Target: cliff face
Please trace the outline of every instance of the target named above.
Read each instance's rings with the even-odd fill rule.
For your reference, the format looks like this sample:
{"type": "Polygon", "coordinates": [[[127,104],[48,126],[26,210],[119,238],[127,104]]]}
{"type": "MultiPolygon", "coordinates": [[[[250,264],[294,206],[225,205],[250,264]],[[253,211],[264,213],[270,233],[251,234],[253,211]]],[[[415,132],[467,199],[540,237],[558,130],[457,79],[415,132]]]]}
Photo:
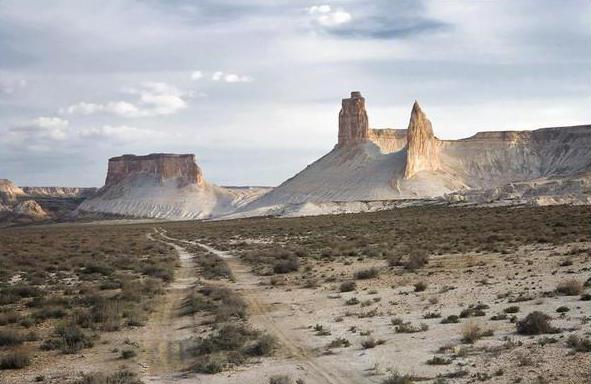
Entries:
{"type": "Polygon", "coordinates": [[[347,99],[342,99],[342,106],[339,117],[338,146],[343,146],[352,145],[368,141],[369,133],[368,117],[365,108],[365,99],[362,97],[360,92],[351,92],[351,97],[347,99]]]}
{"type": "Polygon", "coordinates": [[[458,140],[440,140],[435,137],[431,123],[417,102],[413,105],[407,130],[381,129],[368,129],[365,101],[357,91],[348,99],[343,99],[339,118],[338,143],[334,149],[270,192],[246,206],[242,211],[263,214],[281,211],[285,207],[308,203],[337,202],[362,202],[382,200],[436,198],[458,191],[471,191],[478,194],[487,189],[498,188],[505,190],[508,183],[523,183],[513,193],[538,201],[568,201],[559,197],[568,193],[572,202],[591,201],[588,186],[591,182],[591,126],[551,128],[528,131],[481,132],[469,138],[458,140]]]}
{"type": "Polygon", "coordinates": [[[390,153],[398,151],[404,148],[407,144],[407,129],[369,129],[369,140],[373,143],[377,145],[383,153],[390,153]]]}
{"type": "Polygon", "coordinates": [[[24,191],[8,179],[0,179],[0,202],[9,203],[15,202],[18,197],[26,195],[24,191]]]}
{"type": "Polygon", "coordinates": [[[178,188],[192,184],[199,186],[204,186],[204,181],[202,171],[197,165],[193,154],[159,154],[161,153],[142,156],[126,155],[109,159],[107,176],[106,178],[105,187],[109,187],[117,184],[125,180],[129,180],[141,176],[146,176],[157,182],[161,183],[172,179],[176,179],[178,188]]]}
{"type": "Polygon", "coordinates": [[[53,186],[51,187],[22,187],[22,190],[28,195],[34,197],[43,197],[66,198],[88,198],[95,194],[98,188],[90,188],[68,187],[57,187],[53,186]]]}
{"type": "Polygon", "coordinates": [[[403,178],[407,179],[422,171],[435,171],[440,168],[440,164],[438,154],[438,145],[437,140],[434,136],[431,123],[421,109],[417,101],[414,102],[407,132],[407,149],[406,164],[403,178]]]}
{"type": "Polygon", "coordinates": [[[201,170],[195,162],[195,156],[191,154],[152,154],[144,156],[126,155],[109,159],[106,183],[95,196],[82,202],[78,211],[82,213],[87,212],[114,214],[135,217],[144,217],[168,219],[202,219],[221,215],[233,211],[238,207],[246,204],[268,190],[263,188],[222,188],[205,181],[201,170]]]}

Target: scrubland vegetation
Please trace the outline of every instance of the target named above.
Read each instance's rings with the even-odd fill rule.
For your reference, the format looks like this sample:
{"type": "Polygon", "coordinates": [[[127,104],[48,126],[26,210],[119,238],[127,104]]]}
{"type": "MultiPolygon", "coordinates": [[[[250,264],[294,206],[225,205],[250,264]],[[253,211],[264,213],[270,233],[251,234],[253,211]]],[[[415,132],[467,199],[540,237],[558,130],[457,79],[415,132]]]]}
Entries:
{"type": "MultiPolygon", "coordinates": [[[[210,375],[225,371],[246,372],[268,357],[281,359],[286,340],[293,333],[302,345],[292,346],[290,350],[304,350],[308,359],[344,360],[342,376],[347,378],[361,355],[374,365],[363,368],[363,377],[378,376],[372,381],[386,383],[511,382],[508,378],[520,374],[534,381],[544,373],[551,382],[582,377],[579,370],[591,361],[590,335],[591,259],[589,231],[591,218],[586,207],[558,207],[517,208],[413,208],[363,214],[281,219],[262,218],[216,222],[176,222],[152,224],[31,227],[0,230],[0,372],[34,369],[43,355],[60,356],[92,353],[108,334],[146,325],[157,301],[182,265],[172,247],[145,237],[158,227],[193,256],[191,273],[197,281],[183,292],[177,316],[194,319],[193,334],[183,346],[188,356],[183,370],[194,375],[210,375]],[[225,260],[199,246],[198,242],[232,255],[253,280],[247,288],[225,260]],[[289,334],[278,339],[258,323],[266,311],[282,314],[268,317],[289,334]],[[251,292],[261,301],[253,322],[251,292]],[[554,365],[568,363],[568,370],[554,365]]],[[[142,378],[129,369],[90,374],[77,378],[79,383],[139,383],[142,378]]],[[[122,363],[138,361],[142,347],[113,348],[113,358],[122,363]]],[[[264,376],[268,383],[308,383],[298,373],[279,374],[264,376]]]]}
{"type": "MultiPolygon", "coordinates": [[[[30,366],[34,369],[36,361],[46,354],[76,354],[89,349],[101,342],[101,334],[142,326],[150,315],[154,301],[173,278],[177,257],[171,248],[146,238],[146,229],[132,226],[55,226],[43,227],[11,228],[0,231],[0,292],[0,369],[18,369],[30,366]]],[[[106,378],[102,379],[88,376],[81,382],[88,383],[112,382],[106,378]]]]}

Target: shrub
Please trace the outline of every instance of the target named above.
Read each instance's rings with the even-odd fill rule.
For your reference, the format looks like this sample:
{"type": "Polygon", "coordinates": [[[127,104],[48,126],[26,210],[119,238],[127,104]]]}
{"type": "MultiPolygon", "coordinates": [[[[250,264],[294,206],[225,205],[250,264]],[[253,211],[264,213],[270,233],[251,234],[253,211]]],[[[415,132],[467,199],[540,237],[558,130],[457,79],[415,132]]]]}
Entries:
{"type": "Polygon", "coordinates": [[[5,369],[21,369],[29,365],[31,361],[29,355],[23,352],[8,352],[10,353],[0,356],[0,369],[4,370],[5,369]]]}
{"type": "Polygon", "coordinates": [[[515,313],[519,312],[520,309],[519,306],[509,306],[503,310],[504,312],[509,314],[510,313],[515,313]]]}
{"type": "Polygon", "coordinates": [[[516,325],[518,333],[524,335],[530,335],[547,334],[556,333],[559,331],[551,325],[550,322],[551,317],[544,313],[539,311],[534,311],[529,314],[522,320],[518,321],[516,325]]]}
{"type": "Polygon", "coordinates": [[[56,327],[54,337],[47,340],[42,343],[41,348],[43,350],[51,350],[60,349],[63,354],[71,354],[76,353],[85,348],[89,348],[94,346],[93,338],[85,333],[78,325],[72,324],[64,325],[56,327]]]}
{"type": "Polygon", "coordinates": [[[350,292],[355,290],[356,288],[356,283],[353,281],[346,281],[342,283],[341,284],[339,288],[340,292],[350,292]]]}
{"type": "Polygon", "coordinates": [[[427,254],[419,253],[414,253],[416,254],[411,254],[405,264],[405,269],[413,271],[414,270],[419,269],[425,266],[428,262],[428,256],[427,254]]]}
{"type": "Polygon", "coordinates": [[[585,293],[586,294],[582,294],[580,298],[581,301],[591,301],[591,294],[585,293]]]}
{"type": "Polygon", "coordinates": [[[412,377],[408,375],[402,375],[396,372],[392,372],[388,377],[383,380],[382,380],[381,384],[413,384],[412,377]]]}
{"type": "Polygon", "coordinates": [[[460,321],[458,316],[456,315],[450,315],[440,321],[442,322],[440,323],[444,324],[459,323],[460,321]]]}
{"type": "Polygon", "coordinates": [[[345,305],[355,305],[360,303],[360,301],[355,297],[349,298],[351,299],[346,300],[345,305]]]}
{"type": "Polygon", "coordinates": [[[434,357],[426,361],[428,362],[425,362],[429,365],[447,365],[452,363],[451,359],[447,359],[443,357],[438,356],[434,356],[434,357]]]}
{"type": "Polygon", "coordinates": [[[122,370],[109,375],[98,373],[84,374],[81,380],[76,381],[74,384],[143,384],[143,381],[140,380],[135,373],[126,370],[122,370]]]}
{"type": "Polygon", "coordinates": [[[275,376],[271,376],[269,380],[269,384],[291,384],[292,382],[291,378],[289,376],[285,375],[273,375],[275,376]]]}
{"type": "Polygon", "coordinates": [[[226,361],[220,356],[205,356],[197,360],[197,361],[191,368],[192,371],[198,373],[213,374],[217,373],[222,372],[226,365],[226,361]]]}
{"type": "Polygon", "coordinates": [[[128,349],[126,350],[121,351],[121,356],[119,356],[123,359],[129,359],[137,356],[137,354],[134,350],[128,349]]]}
{"type": "Polygon", "coordinates": [[[253,356],[266,356],[270,355],[273,351],[276,345],[276,341],[274,337],[267,334],[263,334],[254,343],[246,348],[244,352],[248,355],[253,356]]]}
{"type": "Polygon", "coordinates": [[[423,332],[428,330],[428,325],[424,323],[422,323],[418,326],[414,326],[409,322],[403,322],[396,326],[395,329],[396,333],[414,333],[423,332]]]}
{"type": "Polygon", "coordinates": [[[3,346],[10,346],[19,345],[23,343],[24,339],[24,337],[20,334],[14,331],[10,330],[4,330],[0,331],[0,347],[3,346]]]}
{"type": "Polygon", "coordinates": [[[427,312],[429,313],[425,313],[423,316],[424,319],[429,319],[440,318],[441,316],[442,315],[438,312],[427,312]]]}
{"type": "Polygon", "coordinates": [[[327,348],[334,348],[349,347],[351,344],[347,339],[339,337],[331,341],[327,346],[327,348]]]}
{"type": "Polygon", "coordinates": [[[295,257],[290,257],[290,258],[276,262],[273,266],[273,272],[277,274],[283,274],[297,271],[299,268],[299,262],[297,258],[295,257]]]}
{"type": "Polygon", "coordinates": [[[379,271],[376,267],[372,267],[372,268],[365,269],[357,271],[356,271],[354,275],[357,280],[371,279],[377,277],[379,273],[379,271]]]}
{"type": "Polygon", "coordinates": [[[566,306],[561,306],[556,309],[557,314],[558,313],[565,313],[570,311],[570,308],[566,306]]]}
{"type": "Polygon", "coordinates": [[[361,342],[361,346],[365,349],[370,349],[375,347],[375,346],[383,344],[386,341],[379,339],[377,340],[372,337],[368,337],[361,342]]]}
{"type": "Polygon", "coordinates": [[[567,345],[577,352],[591,352],[591,340],[582,338],[576,335],[572,334],[567,340],[567,345]]]}
{"type": "Polygon", "coordinates": [[[462,331],[462,335],[461,342],[467,344],[472,344],[483,336],[483,331],[477,323],[469,322],[463,325],[462,331]]]}
{"type": "Polygon", "coordinates": [[[569,279],[559,283],[555,290],[557,294],[561,295],[572,296],[579,295],[583,293],[584,287],[583,283],[575,279],[569,279]]]}
{"type": "Polygon", "coordinates": [[[427,283],[423,281],[419,281],[414,284],[414,291],[416,292],[420,292],[425,291],[427,287],[427,283]]]}

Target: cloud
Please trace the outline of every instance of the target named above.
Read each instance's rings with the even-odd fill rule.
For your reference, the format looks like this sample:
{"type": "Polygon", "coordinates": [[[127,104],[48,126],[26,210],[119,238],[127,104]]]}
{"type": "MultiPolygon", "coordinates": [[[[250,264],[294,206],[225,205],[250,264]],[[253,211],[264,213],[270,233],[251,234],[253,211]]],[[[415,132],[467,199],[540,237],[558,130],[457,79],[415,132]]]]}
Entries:
{"type": "Polygon", "coordinates": [[[319,5],[307,8],[308,14],[312,16],[315,22],[324,27],[334,27],[343,24],[349,23],[353,19],[350,13],[342,9],[332,10],[331,5],[319,5]]]}
{"type": "Polygon", "coordinates": [[[198,80],[204,77],[202,71],[196,70],[198,71],[193,71],[191,74],[191,79],[194,80],[198,80]]]}
{"type": "Polygon", "coordinates": [[[439,20],[425,16],[424,6],[422,2],[400,2],[396,3],[389,1],[375,1],[364,6],[354,2],[348,3],[353,11],[346,11],[342,9],[334,9],[328,5],[313,6],[306,9],[308,14],[312,19],[313,27],[319,31],[342,38],[353,39],[388,39],[401,38],[444,29],[449,25],[439,20]],[[353,20],[352,13],[355,13],[355,23],[350,22],[353,20]]]}
{"type": "Polygon", "coordinates": [[[82,138],[87,139],[87,138],[94,139],[104,139],[120,141],[124,142],[137,140],[140,139],[145,139],[151,137],[160,137],[164,134],[151,130],[141,129],[125,125],[111,126],[113,125],[104,125],[100,127],[86,128],[78,131],[78,135],[82,138]]]}
{"type": "Polygon", "coordinates": [[[13,80],[4,79],[0,79],[0,95],[11,95],[26,87],[27,86],[27,82],[25,79],[13,80]]]}
{"type": "Polygon", "coordinates": [[[82,102],[60,109],[61,114],[82,115],[91,115],[99,113],[107,113],[128,118],[148,117],[175,114],[187,107],[185,99],[188,95],[175,87],[162,82],[143,82],[140,88],[129,88],[125,92],[132,95],[136,95],[138,99],[132,103],[127,101],[113,101],[102,104],[94,103],[82,102]]]}
{"type": "Polygon", "coordinates": [[[216,81],[223,81],[229,83],[248,82],[252,82],[253,80],[254,79],[250,76],[246,75],[240,75],[232,73],[225,73],[221,71],[217,71],[212,74],[211,80],[216,81]]]}
{"type": "Polygon", "coordinates": [[[26,137],[33,136],[37,138],[44,138],[52,140],[65,140],[67,137],[67,129],[69,125],[69,121],[66,120],[59,117],[38,117],[28,122],[9,129],[9,133],[12,139],[18,139],[21,137],[26,137]]]}

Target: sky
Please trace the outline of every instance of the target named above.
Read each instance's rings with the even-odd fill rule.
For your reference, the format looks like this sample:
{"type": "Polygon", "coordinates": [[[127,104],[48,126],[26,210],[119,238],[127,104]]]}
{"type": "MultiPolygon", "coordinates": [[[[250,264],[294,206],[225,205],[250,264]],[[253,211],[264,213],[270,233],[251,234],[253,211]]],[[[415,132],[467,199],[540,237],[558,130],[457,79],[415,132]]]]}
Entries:
{"type": "Polygon", "coordinates": [[[222,185],[277,185],[329,151],[336,144],[340,101],[355,89],[364,93],[371,128],[406,128],[414,99],[418,100],[430,119],[437,137],[451,139],[466,137],[483,130],[517,130],[591,123],[591,0],[507,0],[491,1],[415,0],[276,1],[264,0],[140,0],[0,0],[0,176],[22,185],[102,186],[105,178],[108,158],[129,153],[194,153],[208,181],[222,185]]]}

